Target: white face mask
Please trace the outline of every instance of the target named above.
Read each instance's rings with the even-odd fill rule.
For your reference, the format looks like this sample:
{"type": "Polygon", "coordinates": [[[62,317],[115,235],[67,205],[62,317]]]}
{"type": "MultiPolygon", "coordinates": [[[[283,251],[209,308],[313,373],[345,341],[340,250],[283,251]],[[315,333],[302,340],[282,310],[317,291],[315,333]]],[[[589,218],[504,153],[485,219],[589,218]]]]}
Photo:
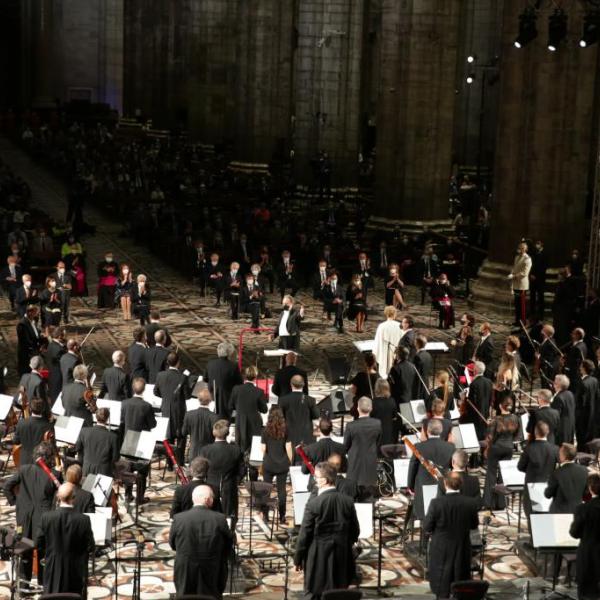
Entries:
{"type": "Polygon", "coordinates": [[[105,261],[110,263],[111,261],[112,263],[113,258],[111,257],[107,257],[109,256],[105,257],[105,261]]]}
{"type": "Polygon", "coordinates": [[[255,276],[258,276],[260,272],[259,270],[252,270],[252,274],[255,276]]]}
{"type": "Polygon", "coordinates": [[[50,289],[54,289],[56,288],[56,284],[55,282],[51,282],[50,284],[49,282],[49,287],[50,289]]]}
{"type": "Polygon", "coordinates": [[[337,283],[337,279],[332,279],[331,282],[334,287],[337,283]]]}
{"type": "Polygon", "coordinates": [[[31,281],[24,281],[23,283],[26,288],[30,288],[31,286],[31,281]]]}
{"type": "Polygon", "coordinates": [[[65,269],[63,268],[60,269],[59,268],[57,272],[61,275],[64,275],[65,271],[65,269]]]}
{"type": "Polygon", "coordinates": [[[123,269],[123,274],[126,275],[129,273],[129,269],[123,269]]]}
{"type": "Polygon", "coordinates": [[[216,266],[218,263],[218,261],[211,261],[211,265],[214,266],[216,266]]]}

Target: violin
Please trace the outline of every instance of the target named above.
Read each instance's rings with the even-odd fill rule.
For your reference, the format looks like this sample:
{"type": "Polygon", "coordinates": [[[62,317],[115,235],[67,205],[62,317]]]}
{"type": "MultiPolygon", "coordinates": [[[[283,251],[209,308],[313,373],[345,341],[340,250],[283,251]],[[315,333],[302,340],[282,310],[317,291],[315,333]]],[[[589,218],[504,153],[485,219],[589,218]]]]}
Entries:
{"type": "Polygon", "coordinates": [[[89,376],[86,379],[86,388],[83,394],[83,398],[89,411],[94,415],[97,411],[97,399],[92,387],[91,380],[89,376]]]}

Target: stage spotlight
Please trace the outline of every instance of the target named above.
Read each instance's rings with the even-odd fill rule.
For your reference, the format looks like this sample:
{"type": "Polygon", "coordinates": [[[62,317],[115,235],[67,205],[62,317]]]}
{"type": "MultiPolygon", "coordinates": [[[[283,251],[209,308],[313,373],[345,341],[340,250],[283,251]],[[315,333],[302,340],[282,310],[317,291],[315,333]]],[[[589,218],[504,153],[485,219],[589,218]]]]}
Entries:
{"type": "Polygon", "coordinates": [[[580,47],[585,48],[598,42],[600,30],[600,13],[593,13],[585,16],[584,21],[582,38],[579,43],[580,47]]]}
{"type": "Polygon", "coordinates": [[[474,55],[470,55],[468,56],[467,57],[467,63],[473,64],[476,60],[476,56],[474,55]]]}
{"type": "Polygon", "coordinates": [[[557,50],[561,43],[566,39],[567,33],[567,16],[562,9],[556,9],[553,14],[549,17],[548,34],[548,49],[553,52],[557,50]]]}
{"type": "Polygon", "coordinates": [[[528,7],[519,17],[519,33],[514,43],[515,47],[520,49],[536,38],[538,34],[536,24],[536,15],[534,7],[528,7]]]}
{"type": "Polygon", "coordinates": [[[468,74],[466,78],[466,83],[470,85],[471,84],[474,82],[475,78],[475,74],[468,74]]]}

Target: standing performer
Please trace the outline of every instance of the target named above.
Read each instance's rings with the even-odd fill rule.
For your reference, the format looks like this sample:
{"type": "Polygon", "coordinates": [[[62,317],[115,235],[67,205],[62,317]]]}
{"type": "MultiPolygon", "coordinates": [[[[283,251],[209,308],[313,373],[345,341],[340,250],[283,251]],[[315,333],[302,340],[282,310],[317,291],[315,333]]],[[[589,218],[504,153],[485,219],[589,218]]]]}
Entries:
{"type": "Polygon", "coordinates": [[[59,327],[57,328],[49,328],[48,333],[49,344],[44,358],[49,371],[48,380],[49,397],[52,403],[55,401],[62,389],[62,377],[60,365],[60,360],[62,356],[67,350],[65,345],[66,337],[66,329],[59,327]]]}
{"type": "Polygon", "coordinates": [[[131,376],[124,371],[125,361],[125,354],[120,350],[116,350],[112,355],[112,360],[113,366],[105,368],[102,374],[102,385],[99,397],[108,399],[121,401],[131,397],[131,376]]]}
{"type": "Polygon", "coordinates": [[[478,501],[460,494],[462,479],[459,473],[447,473],[444,479],[445,494],[432,500],[423,524],[423,530],[432,536],[429,551],[429,562],[428,578],[431,590],[439,598],[449,598],[451,585],[455,581],[470,580],[471,552],[470,532],[478,527],[478,501]]]}
{"type": "Polygon", "coordinates": [[[106,308],[110,309],[114,308],[115,292],[118,277],[119,267],[117,263],[113,261],[113,256],[112,252],[107,252],[103,261],[99,263],[97,268],[98,280],[98,309],[106,308]]]}
{"type": "Polygon", "coordinates": [[[38,327],[39,309],[37,306],[28,306],[26,310],[25,315],[19,322],[16,327],[17,335],[17,351],[18,373],[22,375],[29,372],[29,363],[31,358],[39,354],[43,337],[38,327]]]}
{"type": "Polygon", "coordinates": [[[555,394],[550,406],[559,413],[560,418],[558,428],[556,432],[556,441],[557,445],[561,445],[565,443],[573,444],[575,436],[575,399],[572,392],[569,389],[569,378],[565,375],[559,374],[554,377],[554,384],[555,394]]]}
{"type": "Polygon", "coordinates": [[[209,407],[212,397],[208,389],[204,389],[199,392],[198,399],[200,403],[200,407],[196,409],[187,411],[184,418],[182,428],[182,434],[185,438],[190,437],[189,456],[190,463],[200,454],[201,449],[205,446],[214,442],[213,429],[214,425],[219,419],[218,415],[211,411],[209,407]]]}
{"type": "Polygon", "coordinates": [[[533,262],[527,252],[528,248],[526,243],[522,242],[518,245],[517,251],[512,270],[508,277],[512,283],[512,289],[514,297],[514,310],[515,317],[513,326],[519,327],[521,321],[525,322],[527,314],[526,306],[527,300],[527,293],[529,289],[529,276],[533,262]]]}
{"type": "Polygon", "coordinates": [[[250,452],[253,436],[259,436],[263,427],[262,422],[261,413],[267,413],[268,408],[267,403],[267,399],[263,391],[254,384],[258,374],[256,367],[251,366],[246,368],[245,373],[245,384],[237,385],[233,388],[231,396],[231,407],[236,413],[235,439],[241,450],[244,453],[250,452]]]}
{"type": "Polygon", "coordinates": [[[206,368],[206,380],[210,390],[213,394],[216,405],[216,412],[221,418],[229,419],[232,411],[230,403],[231,393],[234,386],[243,383],[242,377],[237,364],[228,358],[234,354],[233,345],[229,342],[220,342],[217,347],[217,358],[209,361],[206,368]]]}
{"type": "Polygon", "coordinates": [[[117,434],[109,429],[108,424],[110,413],[108,408],[103,407],[98,409],[96,414],[97,424],[90,428],[82,428],[76,444],[76,450],[83,465],[83,476],[90,474],[99,474],[113,478],[114,472],[114,465],[119,457],[119,448],[117,434]]]}
{"type": "MultiPolygon", "coordinates": [[[[294,375],[291,380],[292,392],[284,397],[279,398],[278,404],[281,408],[285,416],[287,429],[287,434],[294,447],[301,443],[306,444],[310,444],[314,441],[313,432],[313,425],[312,421],[319,418],[319,410],[316,406],[315,399],[303,393],[304,381],[300,375],[294,375]]],[[[296,455],[296,460],[298,463],[298,458],[296,455]]]]}
{"type": "Polygon", "coordinates": [[[375,336],[374,353],[379,369],[379,375],[384,379],[388,377],[389,372],[393,366],[396,350],[400,343],[401,335],[400,324],[396,321],[397,311],[393,306],[386,306],[384,310],[386,321],[378,325],[375,336]]]}
{"type": "Polygon", "coordinates": [[[53,432],[53,426],[44,415],[47,409],[43,400],[38,397],[32,397],[29,402],[31,416],[27,418],[21,418],[17,423],[13,438],[14,445],[21,445],[19,466],[33,464],[33,456],[34,450],[47,436],[47,432],[53,432]]]}
{"type": "Polygon", "coordinates": [[[334,327],[336,327],[339,333],[343,333],[343,324],[344,306],[346,294],[344,288],[341,286],[337,272],[333,271],[329,278],[329,283],[324,286],[323,291],[324,305],[325,311],[329,314],[334,312],[334,327]]]}
{"type": "Polygon", "coordinates": [[[355,577],[355,563],[351,546],[358,540],[359,526],[353,499],[336,491],[337,471],[328,463],[319,463],[315,469],[315,478],[318,489],[318,495],[310,499],[306,506],[294,557],[294,563],[298,572],[304,570],[304,579],[305,599],[318,600],[323,592],[332,589],[347,588],[355,577]]]}
{"type": "Polygon", "coordinates": [[[225,518],[222,514],[211,510],[214,500],[214,494],[210,486],[198,485],[192,492],[193,508],[175,515],[170,529],[169,544],[176,553],[174,569],[174,578],[177,595],[206,595],[221,600],[226,586],[228,574],[228,561],[233,545],[233,536],[225,518]]]}
{"type": "Polygon", "coordinates": [[[271,340],[279,337],[279,348],[289,350],[299,351],[300,343],[300,323],[304,317],[304,307],[301,303],[299,309],[294,308],[294,301],[292,295],[284,295],[282,302],[283,310],[279,317],[278,323],[274,329],[270,337],[271,340]]]}

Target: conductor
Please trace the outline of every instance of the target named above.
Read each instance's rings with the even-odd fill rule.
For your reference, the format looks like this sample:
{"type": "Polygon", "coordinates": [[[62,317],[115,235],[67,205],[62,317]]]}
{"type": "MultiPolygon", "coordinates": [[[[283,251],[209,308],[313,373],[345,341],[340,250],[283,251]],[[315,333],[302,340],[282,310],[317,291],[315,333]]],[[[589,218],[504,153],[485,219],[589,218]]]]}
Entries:
{"type": "Polygon", "coordinates": [[[281,313],[277,324],[270,336],[272,340],[279,337],[279,348],[282,349],[298,351],[300,344],[300,323],[304,316],[304,306],[300,305],[299,309],[295,309],[293,297],[289,295],[285,295],[282,300],[283,311],[281,313]]]}
{"type": "Polygon", "coordinates": [[[176,553],[174,571],[174,578],[177,596],[205,594],[220,600],[226,586],[228,571],[228,558],[232,548],[233,537],[225,517],[220,513],[209,510],[214,502],[213,490],[208,485],[199,485],[193,491],[192,496],[193,508],[175,515],[170,531],[169,544],[176,553]]]}

